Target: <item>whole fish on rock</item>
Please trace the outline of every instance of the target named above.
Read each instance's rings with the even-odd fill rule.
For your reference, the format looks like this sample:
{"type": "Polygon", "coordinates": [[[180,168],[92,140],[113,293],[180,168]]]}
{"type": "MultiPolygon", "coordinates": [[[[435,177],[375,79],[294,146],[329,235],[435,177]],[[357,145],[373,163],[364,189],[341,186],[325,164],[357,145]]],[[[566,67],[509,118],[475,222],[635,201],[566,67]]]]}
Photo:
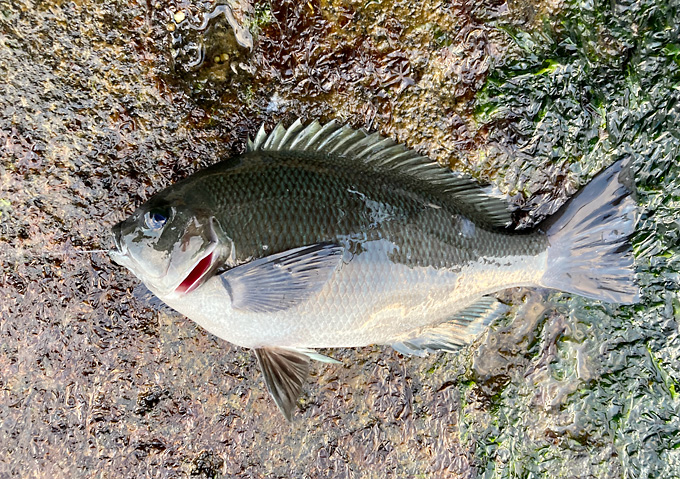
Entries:
{"type": "Polygon", "coordinates": [[[279,125],[268,136],[262,127],[245,154],[217,163],[163,190],[114,227],[115,245],[110,258],[131,270],[159,298],[218,337],[255,351],[270,393],[285,416],[290,420],[311,360],[334,361],[313,349],[387,344],[404,353],[420,355],[437,350],[454,351],[473,340],[506,307],[489,294],[515,286],[549,287],[603,301],[630,304],[638,300],[629,239],[634,227],[635,207],[621,161],[597,176],[554,215],[530,232],[518,233],[507,228],[510,223],[509,207],[468,177],[453,172],[388,139],[333,122],[322,125],[316,121],[305,127],[299,120],[287,129],[279,125]]]}

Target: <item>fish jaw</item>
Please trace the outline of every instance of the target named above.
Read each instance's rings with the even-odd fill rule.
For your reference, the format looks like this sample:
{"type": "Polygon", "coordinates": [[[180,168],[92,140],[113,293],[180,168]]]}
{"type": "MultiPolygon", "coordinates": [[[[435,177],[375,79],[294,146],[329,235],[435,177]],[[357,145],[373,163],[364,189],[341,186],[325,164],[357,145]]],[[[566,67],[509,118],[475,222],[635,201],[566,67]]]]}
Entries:
{"type": "Polygon", "coordinates": [[[218,256],[216,253],[216,245],[214,242],[211,247],[207,250],[205,255],[199,259],[183,280],[175,287],[174,294],[181,295],[187,294],[191,292],[201,285],[208,274],[214,269],[218,256]]]}
{"type": "Polygon", "coordinates": [[[113,227],[113,233],[114,247],[107,252],[111,260],[117,264],[126,268],[139,277],[139,267],[130,253],[126,243],[122,239],[122,234],[121,223],[119,223],[113,227]]]}
{"type": "Polygon", "coordinates": [[[196,235],[195,238],[202,239],[204,244],[207,238],[207,246],[204,247],[201,255],[195,259],[191,267],[187,269],[187,273],[181,276],[180,280],[170,289],[170,296],[183,296],[193,291],[205,282],[208,277],[215,271],[216,267],[223,257],[220,253],[225,249],[220,247],[217,231],[218,226],[214,218],[211,217],[207,223],[206,229],[199,228],[200,234],[196,235]]]}
{"type": "Polygon", "coordinates": [[[193,291],[200,286],[214,269],[219,257],[217,250],[217,244],[213,243],[199,259],[195,263],[185,276],[176,284],[168,289],[170,291],[164,294],[157,284],[159,282],[153,278],[146,278],[139,270],[137,262],[125,251],[113,249],[108,252],[110,259],[116,263],[127,268],[132,272],[149,287],[154,291],[158,291],[157,296],[162,297],[173,297],[185,295],[193,291]]]}
{"type": "Polygon", "coordinates": [[[223,257],[221,253],[225,251],[225,245],[221,245],[217,230],[219,226],[213,217],[209,217],[207,221],[201,221],[194,216],[185,215],[186,220],[174,225],[174,231],[179,229],[183,232],[178,235],[169,248],[160,249],[156,238],[140,241],[137,234],[139,226],[130,220],[120,223],[113,227],[114,247],[108,252],[112,261],[128,269],[161,298],[166,298],[186,295],[197,288],[206,281],[207,277],[212,274],[223,257]]]}

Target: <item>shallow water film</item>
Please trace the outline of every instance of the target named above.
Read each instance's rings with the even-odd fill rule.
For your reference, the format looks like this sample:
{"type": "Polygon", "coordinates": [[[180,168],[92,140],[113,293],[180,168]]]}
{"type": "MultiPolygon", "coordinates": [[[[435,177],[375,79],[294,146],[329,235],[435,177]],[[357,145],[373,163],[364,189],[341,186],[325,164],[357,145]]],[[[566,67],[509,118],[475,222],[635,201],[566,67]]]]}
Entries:
{"type": "Polygon", "coordinates": [[[671,478],[680,476],[680,254],[680,7],[670,0],[610,1],[326,0],[216,3],[212,1],[0,1],[0,478],[181,477],[382,478],[386,477],[535,478],[671,478]],[[157,191],[199,169],[241,151],[260,124],[292,123],[296,118],[327,120],[334,118],[387,135],[440,162],[494,184],[517,205],[516,227],[530,227],[552,212],[598,171],[622,157],[632,158],[640,213],[634,245],[643,302],[623,308],[551,291],[510,290],[501,294],[513,310],[460,354],[437,354],[424,358],[404,357],[387,346],[329,351],[342,365],[315,363],[293,423],[286,423],[268,396],[253,354],[217,339],[145,294],[134,277],[101,254],[78,252],[112,247],[110,227],[157,191]]]}

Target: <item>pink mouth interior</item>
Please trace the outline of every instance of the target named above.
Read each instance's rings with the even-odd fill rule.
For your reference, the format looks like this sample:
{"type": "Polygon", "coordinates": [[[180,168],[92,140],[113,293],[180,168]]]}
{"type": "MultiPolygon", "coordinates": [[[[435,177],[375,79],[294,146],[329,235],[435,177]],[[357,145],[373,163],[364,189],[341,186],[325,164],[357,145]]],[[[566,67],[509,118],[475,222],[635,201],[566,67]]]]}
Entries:
{"type": "Polygon", "coordinates": [[[213,254],[211,253],[199,261],[199,262],[184,280],[176,289],[177,292],[185,294],[191,291],[197,287],[200,280],[211,267],[213,254]]]}

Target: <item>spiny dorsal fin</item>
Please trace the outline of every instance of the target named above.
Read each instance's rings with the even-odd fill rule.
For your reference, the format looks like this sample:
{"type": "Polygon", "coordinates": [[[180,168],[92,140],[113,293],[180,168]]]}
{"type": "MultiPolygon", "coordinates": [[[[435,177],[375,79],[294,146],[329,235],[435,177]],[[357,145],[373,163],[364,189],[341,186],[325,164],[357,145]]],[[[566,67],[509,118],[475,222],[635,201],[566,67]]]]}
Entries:
{"type": "Polygon", "coordinates": [[[280,122],[271,133],[266,134],[263,124],[253,141],[248,140],[247,151],[302,151],[322,153],[360,161],[378,170],[417,178],[437,187],[460,207],[461,211],[465,214],[473,216],[477,215],[481,221],[496,227],[507,227],[511,221],[509,205],[500,198],[493,196],[488,189],[480,186],[478,182],[469,176],[454,172],[390,139],[383,137],[377,133],[370,134],[362,129],[357,130],[334,120],[323,125],[315,121],[306,126],[298,119],[287,130],[280,122]]]}

